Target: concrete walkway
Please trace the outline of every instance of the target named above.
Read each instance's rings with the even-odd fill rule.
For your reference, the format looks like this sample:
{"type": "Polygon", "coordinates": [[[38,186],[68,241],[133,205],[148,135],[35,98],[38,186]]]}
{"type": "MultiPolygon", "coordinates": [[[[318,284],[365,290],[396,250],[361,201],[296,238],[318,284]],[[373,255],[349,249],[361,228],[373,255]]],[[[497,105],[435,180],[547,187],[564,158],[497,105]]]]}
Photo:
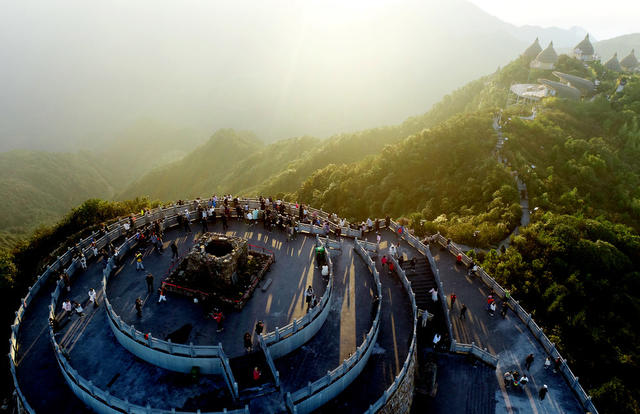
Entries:
{"type": "MultiPolygon", "coordinates": [[[[466,268],[456,264],[455,256],[435,245],[431,250],[438,267],[445,294],[449,297],[454,292],[458,297],[451,314],[454,338],[461,343],[475,343],[500,358],[496,372],[499,388],[495,389],[496,413],[580,413],[584,412],[577,398],[560,373],[553,373],[552,369],[545,370],[543,365],[547,355],[542,346],[519,318],[510,311],[504,320],[497,311],[493,318],[486,310],[487,298],[491,291],[477,278],[472,279],[466,276],[466,268]],[[503,372],[514,369],[529,376],[530,383],[523,389],[506,389],[502,380],[503,372]],[[549,393],[545,401],[540,401],[537,393],[544,383],[549,387],[549,393]],[[528,353],[533,353],[535,358],[530,370],[525,370],[524,361],[528,353]],[[465,320],[459,320],[460,309],[463,303],[468,307],[465,320]]],[[[461,382],[462,387],[474,387],[471,383],[461,382]]],[[[455,410],[451,412],[465,412],[455,410]]]]}

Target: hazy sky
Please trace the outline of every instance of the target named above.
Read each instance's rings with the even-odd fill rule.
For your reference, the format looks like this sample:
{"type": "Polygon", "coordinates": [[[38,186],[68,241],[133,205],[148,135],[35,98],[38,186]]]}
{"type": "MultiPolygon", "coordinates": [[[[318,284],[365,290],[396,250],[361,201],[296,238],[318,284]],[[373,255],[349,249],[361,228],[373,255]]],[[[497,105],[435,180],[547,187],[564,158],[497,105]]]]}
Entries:
{"type": "MultiPolygon", "coordinates": [[[[604,38],[605,30],[632,31],[626,20],[640,16],[637,6],[624,11],[619,0],[607,1],[606,8],[616,15],[610,19],[590,1],[576,2],[579,13],[561,18],[558,22],[535,17],[540,10],[553,9],[552,16],[562,16],[566,1],[485,1],[482,7],[499,16],[495,18],[462,0],[209,0],[115,0],[100,2],[81,0],[0,0],[0,151],[16,148],[73,149],[103,147],[142,117],[193,130],[204,138],[220,128],[248,129],[267,140],[303,135],[327,136],[337,133],[400,123],[408,117],[424,113],[445,94],[509,62],[538,35],[548,41],[538,29],[522,33],[497,18],[513,23],[579,25],[604,38]],[[512,12],[515,5],[534,13],[519,19],[500,15],[495,9],[512,12]]],[[[572,47],[584,34],[554,32],[546,35],[559,46],[572,47]]]]}
{"type": "Polygon", "coordinates": [[[555,26],[567,29],[573,26],[579,26],[592,33],[599,41],[625,34],[640,32],[640,1],[635,0],[494,0],[469,0],[489,13],[505,21],[519,26],[524,25],[555,26]]]}

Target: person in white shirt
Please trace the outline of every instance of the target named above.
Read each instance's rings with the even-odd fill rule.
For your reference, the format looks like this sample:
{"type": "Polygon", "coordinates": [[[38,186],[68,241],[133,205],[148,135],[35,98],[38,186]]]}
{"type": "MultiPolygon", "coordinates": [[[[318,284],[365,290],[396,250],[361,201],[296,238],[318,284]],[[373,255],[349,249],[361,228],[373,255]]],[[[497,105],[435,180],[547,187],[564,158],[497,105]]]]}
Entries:
{"type": "Polygon", "coordinates": [[[86,258],[83,253],[80,257],[80,263],[83,270],[86,270],[87,268],[87,262],[86,258]]]}
{"type": "Polygon", "coordinates": [[[437,333],[434,335],[433,342],[434,347],[436,346],[441,339],[441,336],[437,333]]]}
{"type": "Polygon", "coordinates": [[[99,306],[98,305],[97,300],[97,295],[95,289],[91,288],[88,292],[89,300],[94,306],[95,307],[99,306]]]}
{"type": "Polygon", "coordinates": [[[431,298],[433,302],[437,302],[438,298],[438,293],[437,289],[431,288],[429,292],[431,293],[431,298]]]}
{"type": "Polygon", "coordinates": [[[78,303],[76,302],[74,305],[74,309],[76,313],[77,313],[82,317],[86,316],[84,315],[82,306],[78,303]]]}
{"type": "Polygon", "coordinates": [[[65,300],[62,304],[62,308],[64,312],[64,314],[70,318],[72,314],[72,305],[70,300],[65,300]]]}
{"type": "Polygon", "coordinates": [[[390,251],[391,256],[395,257],[393,258],[397,257],[397,250],[396,246],[392,243],[389,248],[389,253],[390,251]]]}

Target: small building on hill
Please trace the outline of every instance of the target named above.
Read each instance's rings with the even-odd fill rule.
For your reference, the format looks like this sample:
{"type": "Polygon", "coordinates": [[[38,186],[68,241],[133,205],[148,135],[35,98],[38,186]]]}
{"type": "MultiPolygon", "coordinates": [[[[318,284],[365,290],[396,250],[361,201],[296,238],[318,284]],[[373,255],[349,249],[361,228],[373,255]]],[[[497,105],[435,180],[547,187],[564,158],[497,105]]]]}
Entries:
{"type": "Polygon", "coordinates": [[[598,60],[593,47],[589,39],[588,33],[583,40],[574,47],[573,52],[573,57],[582,61],[587,62],[598,60]]]}
{"type": "Polygon", "coordinates": [[[542,50],[542,49],[539,43],[539,39],[537,37],[534,42],[524,51],[522,55],[528,58],[535,59],[542,50]]]}
{"type": "Polygon", "coordinates": [[[626,71],[631,72],[640,71],[640,65],[636,57],[635,56],[633,48],[630,53],[624,58],[619,62],[622,68],[626,71]]]}
{"type": "Polygon", "coordinates": [[[615,54],[604,64],[605,68],[609,70],[618,72],[622,72],[623,70],[619,62],[617,57],[617,53],[613,53],[615,54]]]}
{"type": "Polygon", "coordinates": [[[537,69],[550,70],[554,69],[556,63],[558,59],[558,55],[553,47],[553,42],[550,42],[547,48],[546,48],[539,53],[534,60],[530,63],[530,67],[537,69]]]}

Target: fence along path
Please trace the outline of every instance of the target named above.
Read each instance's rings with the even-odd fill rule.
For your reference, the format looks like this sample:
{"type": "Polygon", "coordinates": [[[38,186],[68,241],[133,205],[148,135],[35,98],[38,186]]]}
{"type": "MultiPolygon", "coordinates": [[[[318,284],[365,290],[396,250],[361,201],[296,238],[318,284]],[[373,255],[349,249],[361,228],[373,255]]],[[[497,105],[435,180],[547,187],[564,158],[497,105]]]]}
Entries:
{"type": "MultiPolygon", "coordinates": [[[[449,293],[455,292],[458,297],[452,316],[454,331],[458,337],[462,335],[477,339],[481,344],[480,349],[488,347],[490,352],[501,356],[499,366],[506,369],[522,364],[527,354],[534,351],[535,345],[528,342],[527,337],[518,327],[519,322],[523,323],[530,332],[534,340],[538,342],[543,353],[536,354],[534,366],[539,367],[547,355],[553,359],[560,357],[562,362],[559,368],[563,381],[559,382],[543,370],[533,374],[534,385],[542,386],[535,382],[536,377],[555,383],[555,388],[550,385],[551,390],[555,392],[549,396],[557,399],[557,403],[562,405],[564,412],[578,412],[576,405],[580,405],[579,409],[596,414],[598,411],[557,349],[531,317],[513,297],[506,299],[506,291],[481,267],[476,274],[485,289],[480,289],[466,275],[466,267],[473,261],[456,246],[447,242],[441,235],[435,235],[436,244],[443,248],[435,257],[441,275],[446,282],[444,287],[449,293]],[[490,293],[508,303],[510,309],[507,321],[503,321],[497,311],[493,319],[486,313],[486,299],[481,292],[490,293]],[[474,309],[469,306],[466,322],[458,321],[459,307],[463,301],[476,302],[474,309]],[[456,258],[460,253],[464,267],[455,264],[456,258]],[[563,393],[563,382],[567,383],[570,393],[563,393]],[[499,325],[502,321],[508,325],[499,325]],[[467,289],[472,293],[465,293],[467,289]],[[517,318],[513,320],[514,313],[517,318]]],[[[458,350],[463,345],[456,343],[454,351],[458,350]]],[[[516,398],[512,396],[510,403],[514,403],[516,398]]],[[[523,373],[523,368],[517,370],[523,373]]]]}

